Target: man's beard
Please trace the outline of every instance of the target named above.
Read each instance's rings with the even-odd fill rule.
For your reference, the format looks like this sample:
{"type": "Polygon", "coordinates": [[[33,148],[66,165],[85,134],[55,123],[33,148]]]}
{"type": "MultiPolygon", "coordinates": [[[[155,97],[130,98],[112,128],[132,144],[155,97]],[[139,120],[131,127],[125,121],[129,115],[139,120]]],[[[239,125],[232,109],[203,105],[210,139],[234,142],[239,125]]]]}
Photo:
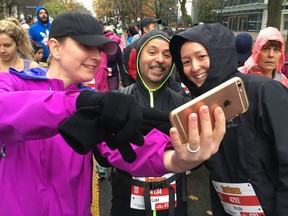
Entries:
{"type": "Polygon", "coordinates": [[[156,63],[154,64],[149,64],[148,67],[149,69],[158,68],[164,71],[166,70],[166,66],[164,64],[156,63]]]}
{"type": "MultiPolygon", "coordinates": [[[[165,64],[156,63],[154,64],[149,64],[148,67],[149,69],[158,68],[162,71],[164,72],[166,71],[166,67],[165,64]]],[[[160,79],[150,79],[150,82],[154,84],[158,84],[157,85],[162,83],[165,79],[167,76],[165,76],[160,79]]]]}
{"type": "Polygon", "coordinates": [[[40,19],[43,24],[47,24],[48,22],[48,17],[43,18],[45,17],[41,18],[40,19]]]}

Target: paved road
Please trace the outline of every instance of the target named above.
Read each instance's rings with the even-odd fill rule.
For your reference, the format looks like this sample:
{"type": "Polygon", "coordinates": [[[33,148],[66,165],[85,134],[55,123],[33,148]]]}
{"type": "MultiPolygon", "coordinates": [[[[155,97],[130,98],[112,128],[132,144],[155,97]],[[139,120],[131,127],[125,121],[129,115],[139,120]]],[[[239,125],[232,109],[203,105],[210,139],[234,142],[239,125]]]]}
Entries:
{"type": "MultiPolygon", "coordinates": [[[[197,170],[193,171],[191,175],[189,175],[187,179],[188,199],[188,216],[204,216],[211,215],[206,212],[211,210],[211,207],[209,199],[209,189],[208,172],[204,166],[203,166],[197,170]],[[194,200],[191,199],[193,196],[194,200]]],[[[100,216],[109,216],[109,211],[111,206],[110,202],[111,198],[110,193],[111,195],[111,189],[109,181],[107,180],[99,180],[98,184],[99,188],[99,198],[100,202],[99,204],[100,216]]]]}

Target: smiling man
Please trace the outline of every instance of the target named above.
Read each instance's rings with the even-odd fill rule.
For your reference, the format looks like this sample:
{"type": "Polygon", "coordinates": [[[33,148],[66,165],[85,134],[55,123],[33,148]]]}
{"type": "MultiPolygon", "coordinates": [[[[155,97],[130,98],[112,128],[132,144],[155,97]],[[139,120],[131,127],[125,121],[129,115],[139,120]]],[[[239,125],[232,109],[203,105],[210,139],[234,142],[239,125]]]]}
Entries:
{"type": "MultiPolygon", "coordinates": [[[[136,60],[137,74],[136,83],[124,88],[123,93],[129,94],[133,95],[141,106],[153,108],[153,123],[146,119],[147,125],[143,126],[141,132],[145,135],[151,131],[154,127],[167,134],[171,125],[167,116],[171,110],[183,104],[187,99],[172,90],[167,86],[169,78],[173,70],[174,66],[172,62],[172,57],[169,50],[169,44],[170,40],[167,34],[160,30],[152,30],[139,39],[136,49],[136,60]],[[162,123],[156,123],[160,116],[164,116],[162,123]]],[[[115,175],[113,175],[111,183],[112,187],[112,203],[111,216],[125,216],[129,215],[146,216],[158,215],[161,216],[172,216],[176,215],[187,216],[186,187],[186,178],[185,173],[176,174],[174,173],[169,173],[159,178],[153,177],[133,177],[128,173],[116,168],[115,175]],[[136,191],[138,187],[142,188],[139,193],[136,191]],[[156,196],[157,190],[162,192],[156,196]],[[177,203],[174,209],[173,202],[177,203]],[[162,200],[157,200],[160,195],[162,200]],[[158,186],[164,185],[163,188],[158,186]],[[151,190],[150,194],[143,191],[149,192],[151,190]],[[155,181],[155,184],[150,183],[155,181]]],[[[152,141],[150,144],[154,145],[152,141]]]]}

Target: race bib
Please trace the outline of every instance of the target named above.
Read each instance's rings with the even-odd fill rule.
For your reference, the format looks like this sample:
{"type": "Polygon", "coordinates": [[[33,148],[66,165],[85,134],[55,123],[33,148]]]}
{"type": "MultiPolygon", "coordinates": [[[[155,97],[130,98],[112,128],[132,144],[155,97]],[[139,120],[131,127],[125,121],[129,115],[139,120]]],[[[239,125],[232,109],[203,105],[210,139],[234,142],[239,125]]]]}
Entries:
{"type": "MultiPolygon", "coordinates": [[[[158,188],[160,189],[150,190],[150,195],[151,209],[154,210],[165,210],[169,209],[169,188],[158,188]]],[[[131,194],[131,198],[130,207],[134,209],[143,210],[145,210],[144,194],[145,188],[132,185],[131,194]]],[[[144,182],[157,182],[162,181],[171,177],[176,174],[172,173],[170,173],[160,177],[133,177],[133,179],[144,182]]],[[[171,184],[175,191],[175,202],[173,203],[177,203],[176,185],[176,181],[172,181],[171,184]]]]}
{"type": "Polygon", "coordinates": [[[249,183],[224,183],[220,182],[212,181],[215,189],[217,193],[226,212],[231,215],[236,216],[265,216],[265,215],[259,201],[253,188],[251,184],[249,183]]]}

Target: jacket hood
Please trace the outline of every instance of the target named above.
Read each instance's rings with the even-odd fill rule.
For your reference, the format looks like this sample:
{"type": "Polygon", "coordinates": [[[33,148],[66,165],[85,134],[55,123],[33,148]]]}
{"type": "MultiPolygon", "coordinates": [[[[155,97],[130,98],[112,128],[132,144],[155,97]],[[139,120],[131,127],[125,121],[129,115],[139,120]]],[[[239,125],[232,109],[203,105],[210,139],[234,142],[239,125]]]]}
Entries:
{"type": "Polygon", "coordinates": [[[168,75],[162,83],[157,89],[149,89],[149,88],[145,83],[142,77],[140,72],[140,68],[139,61],[141,53],[146,44],[153,39],[157,38],[158,40],[159,38],[165,40],[169,43],[170,42],[170,38],[169,37],[166,33],[161,30],[155,29],[145,34],[138,40],[136,48],[136,57],[137,77],[136,82],[141,82],[145,87],[147,89],[150,91],[155,91],[161,88],[167,81],[171,75],[174,68],[174,64],[172,64],[170,71],[168,75]]]}
{"type": "Polygon", "coordinates": [[[182,81],[187,87],[193,96],[198,96],[215,87],[225,81],[233,74],[237,71],[237,55],[235,41],[235,37],[233,33],[227,28],[221,24],[217,23],[211,24],[203,24],[195,26],[190,29],[173,36],[170,43],[170,51],[173,57],[173,61],[178,69],[179,75],[182,81]],[[199,87],[189,80],[184,73],[182,64],[181,59],[180,53],[182,45],[188,41],[197,42],[202,44],[207,50],[209,55],[210,61],[210,67],[208,71],[208,75],[203,85],[199,87]]]}
{"type": "Polygon", "coordinates": [[[9,68],[9,73],[13,74],[22,78],[26,80],[47,80],[48,78],[46,77],[47,69],[41,68],[32,68],[28,70],[25,70],[19,71],[13,68],[9,68]]]}
{"type": "Polygon", "coordinates": [[[118,36],[113,32],[112,31],[114,30],[110,31],[106,33],[105,32],[105,37],[110,39],[117,43],[118,44],[120,44],[121,40],[119,36],[118,36]]]}
{"type": "Polygon", "coordinates": [[[48,16],[48,26],[50,24],[49,15],[49,14],[47,10],[44,6],[38,6],[36,10],[36,15],[38,23],[41,23],[42,25],[42,23],[40,19],[38,14],[41,9],[44,9],[46,12],[48,16]]]}
{"type": "Polygon", "coordinates": [[[258,65],[258,57],[260,52],[262,48],[267,42],[272,40],[275,41],[279,42],[281,45],[280,52],[281,50],[281,57],[278,65],[276,69],[279,72],[281,72],[281,69],[284,64],[285,60],[284,48],[284,40],[282,35],[277,28],[272,27],[268,27],[260,31],[253,46],[251,55],[247,60],[244,65],[241,69],[242,72],[247,73],[253,68],[253,67],[258,65]]]}

